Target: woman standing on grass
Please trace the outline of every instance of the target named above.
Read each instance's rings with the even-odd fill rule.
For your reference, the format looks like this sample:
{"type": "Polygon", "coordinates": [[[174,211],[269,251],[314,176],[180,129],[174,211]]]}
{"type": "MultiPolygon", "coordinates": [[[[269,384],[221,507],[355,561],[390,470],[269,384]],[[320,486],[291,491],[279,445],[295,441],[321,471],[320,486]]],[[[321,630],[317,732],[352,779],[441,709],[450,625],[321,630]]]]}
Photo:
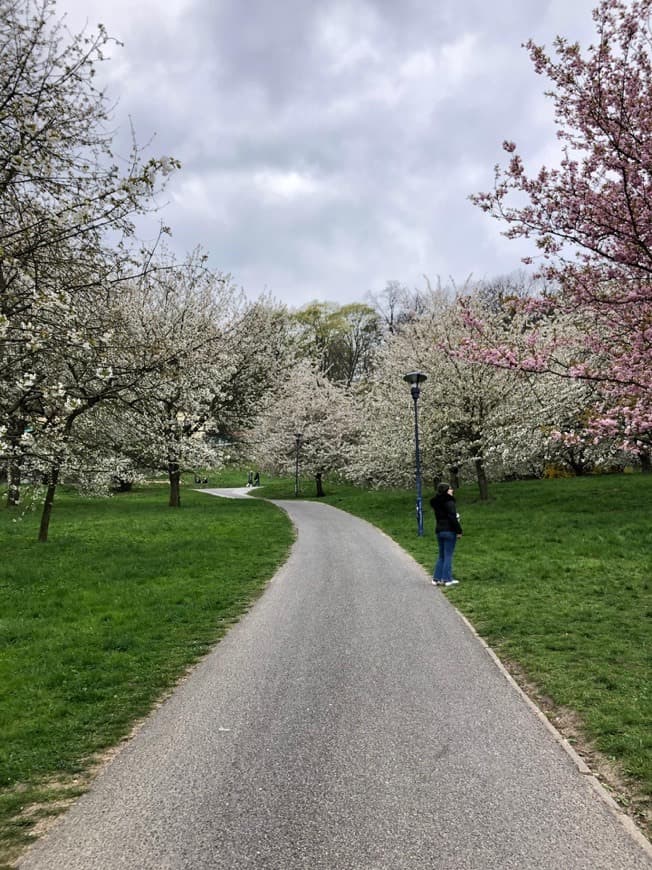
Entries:
{"type": "Polygon", "coordinates": [[[452,578],[452,568],[453,556],[457,540],[463,533],[460,523],[452,488],[449,483],[440,483],[437,488],[437,493],[429,502],[435,513],[436,523],[436,535],[438,543],[438,557],[434,570],[432,584],[447,587],[457,585],[458,581],[452,578]]]}

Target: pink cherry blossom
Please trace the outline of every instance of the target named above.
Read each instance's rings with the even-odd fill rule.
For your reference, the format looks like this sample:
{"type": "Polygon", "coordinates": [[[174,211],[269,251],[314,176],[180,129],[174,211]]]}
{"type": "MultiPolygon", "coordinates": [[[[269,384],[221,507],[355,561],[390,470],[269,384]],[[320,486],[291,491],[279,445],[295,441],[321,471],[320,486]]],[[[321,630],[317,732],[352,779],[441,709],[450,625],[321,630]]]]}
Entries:
{"type": "MultiPolygon", "coordinates": [[[[648,453],[652,438],[652,63],[649,28],[652,0],[602,0],[593,11],[597,39],[586,49],[562,36],[555,39],[553,56],[531,41],[526,45],[536,72],[549,80],[561,150],[559,166],[528,173],[514,143],[505,140],[503,147],[510,156],[506,168],[496,167],[494,190],[471,197],[478,206],[506,224],[506,237],[531,239],[536,249],[540,275],[552,289],[547,298],[518,303],[526,314],[539,311],[552,322],[559,317],[572,318],[580,328],[575,360],[566,366],[564,375],[593,382],[599,396],[586,432],[592,436],[620,434],[631,451],[648,453]]],[[[549,329],[544,339],[537,335],[537,353],[533,356],[530,341],[511,335],[507,348],[489,347],[483,337],[481,325],[468,320],[472,338],[464,347],[489,363],[537,371],[555,371],[554,359],[565,337],[549,329]]]]}

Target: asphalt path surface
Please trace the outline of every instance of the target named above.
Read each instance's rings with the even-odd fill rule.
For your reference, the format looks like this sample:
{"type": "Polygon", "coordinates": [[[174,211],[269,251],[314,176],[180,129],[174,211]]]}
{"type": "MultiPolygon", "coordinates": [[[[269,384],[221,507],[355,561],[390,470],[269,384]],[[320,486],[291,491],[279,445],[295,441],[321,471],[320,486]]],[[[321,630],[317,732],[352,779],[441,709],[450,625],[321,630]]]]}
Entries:
{"type": "Polygon", "coordinates": [[[635,870],[652,867],[652,854],[645,841],[607,799],[520,692],[440,590],[431,586],[426,572],[380,531],[329,506],[312,502],[278,502],[294,521],[298,535],[290,557],[255,605],[148,720],[79,801],[21,861],[22,870],[201,870],[247,868],[326,870],[417,870],[496,870],[542,868],[553,870],[635,870]]]}

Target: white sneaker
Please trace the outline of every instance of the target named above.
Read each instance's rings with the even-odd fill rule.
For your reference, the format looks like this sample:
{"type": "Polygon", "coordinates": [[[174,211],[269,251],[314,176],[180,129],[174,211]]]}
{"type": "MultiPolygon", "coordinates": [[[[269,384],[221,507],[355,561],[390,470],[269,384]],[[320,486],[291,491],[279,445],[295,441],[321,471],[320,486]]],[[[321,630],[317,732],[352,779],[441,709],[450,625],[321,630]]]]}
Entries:
{"type": "Polygon", "coordinates": [[[444,581],[443,584],[446,588],[447,587],[458,585],[459,585],[459,581],[455,579],[450,579],[452,580],[444,581]]]}

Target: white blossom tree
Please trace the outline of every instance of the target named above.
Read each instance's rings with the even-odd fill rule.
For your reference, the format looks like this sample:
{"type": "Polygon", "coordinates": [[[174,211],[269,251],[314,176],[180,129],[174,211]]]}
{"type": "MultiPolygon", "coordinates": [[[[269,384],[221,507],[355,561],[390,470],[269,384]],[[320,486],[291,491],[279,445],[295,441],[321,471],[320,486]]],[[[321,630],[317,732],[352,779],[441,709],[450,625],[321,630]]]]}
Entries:
{"type": "Polygon", "coordinates": [[[521,388],[509,395],[499,417],[488,434],[485,453],[487,466],[492,477],[537,477],[562,474],[581,475],[596,469],[610,469],[627,465],[627,457],[618,447],[615,439],[602,438],[595,442],[584,439],[580,435],[591,412],[594,395],[590,385],[573,380],[563,381],[551,376],[536,376],[521,374],[521,388]]]}
{"type": "MultiPolygon", "coordinates": [[[[149,274],[140,286],[140,293],[130,319],[139,335],[134,347],[147,350],[148,358],[159,357],[160,365],[154,367],[129,390],[122,393],[116,406],[116,415],[103,432],[117,454],[129,457],[137,467],[166,471],[170,482],[170,507],[181,506],[180,479],[184,470],[221,466],[225,452],[232,452],[234,438],[255,419],[260,404],[285,368],[286,348],[284,340],[288,322],[285,310],[265,298],[249,304],[228,275],[216,274],[206,268],[203,253],[197,251],[181,264],[168,263],[149,274]]],[[[130,363],[136,368],[139,360],[130,363]]]]}
{"type": "Polygon", "coordinates": [[[256,425],[249,434],[252,455],[261,468],[275,474],[290,475],[294,470],[297,457],[296,435],[300,435],[299,458],[302,473],[313,475],[316,481],[317,494],[321,495],[321,475],[342,473],[346,466],[350,453],[359,436],[360,424],[349,390],[332,382],[310,360],[302,360],[290,369],[285,380],[279,385],[275,395],[270,395],[256,425]]]}
{"type": "MultiPolygon", "coordinates": [[[[115,392],[109,359],[112,341],[103,307],[114,308],[111,298],[118,283],[132,276],[126,242],[133,233],[135,216],[152,208],[160,180],[178,164],[170,158],[144,160],[135,141],[130,155],[122,164],[113,156],[108,97],[94,85],[95,67],[110,39],[101,27],[96,35],[69,35],[48,0],[0,0],[0,341],[0,447],[9,467],[9,501],[17,501],[21,458],[30,444],[35,456],[42,451],[54,458],[54,488],[75,418],[115,392]],[[111,249],[105,244],[110,233],[111,249]]],[[[139,266],[148,259],[137,256],[139,266]]],[[[42,539],[48,536],[43,522],[42,539]]]]}
{"type": "Polygon", "coordinates": [[[419,408],[422,463],[425,475],[434,479],[448,476],[450,469],[472,463],[482,498],[487,498],[486,450],[488,434],[492,427],[498,409],[504,406],[507,397],[516,387],[515,380],[487,366],[472,365],[457,356],[458,342],[464,328],[454,300],[448,293],[438,290],[428,292],[423,314],[402,326],[389,340],[384,359],[364,399],[366,425],[363,443],[356,457],[357,464],[356,477],[365,471],[358,465],[362,459],[376,456],[376,466],[370,475],[374,480],[385,481],[389,478],[404,481],[409,468],[414,465],[411,431],[413,424],[409,411],[411,403],[410,393],[401,379],[406,372],[417,369],[427,374],[428,380],[422,387],[419,408]]]}

